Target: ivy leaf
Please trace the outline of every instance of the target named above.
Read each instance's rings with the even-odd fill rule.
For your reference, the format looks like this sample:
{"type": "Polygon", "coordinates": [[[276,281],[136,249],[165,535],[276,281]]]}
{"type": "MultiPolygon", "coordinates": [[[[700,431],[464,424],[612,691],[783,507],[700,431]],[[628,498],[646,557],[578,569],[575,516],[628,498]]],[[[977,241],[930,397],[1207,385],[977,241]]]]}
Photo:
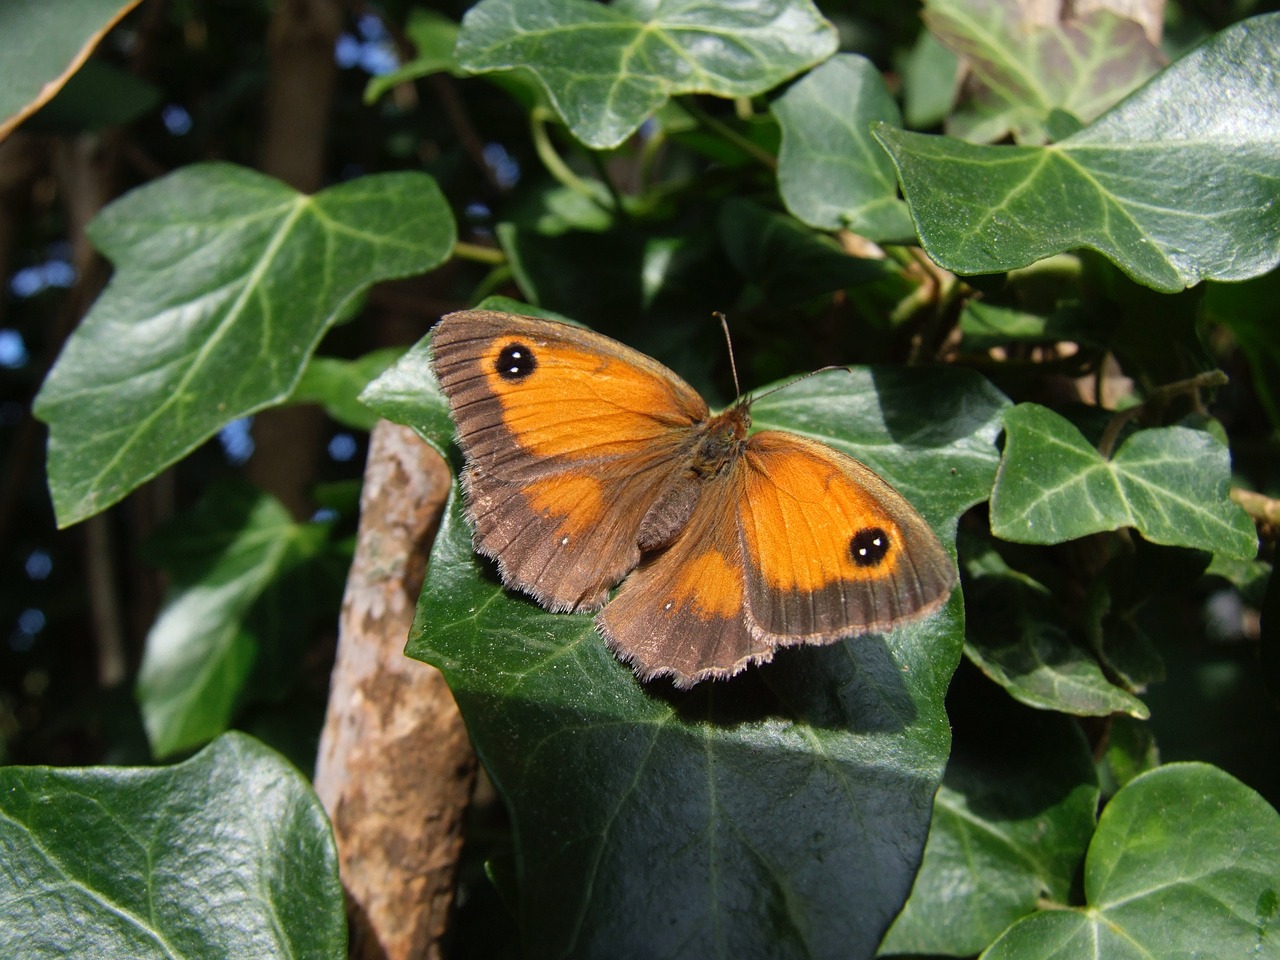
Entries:
{"type": "Polygon", "coordinates": [[[5,868],[0,873],[0,955],[7,957],[84,957],[171,960],[175,957],[251,957],[266,960],[343,960],[348,940],[332,829],[308,781],[279,755],[246,735],[228,734],[188,761],[168,768],[0,767],[0,849],[5,850],[5,868]]]}
{"type": "Polygon", "coordinates": [[[327,540],[327,530],[322,524],[296,524],[277,501],[251,487],[240,484],[215,486],[195,509],[160,528],[148,546],[152,557],[171,574],[171,592],[149,633],[135,691],[153,753],[161,758],[204,743],[227,729],[250,684],[250,675],[274,665],[277,682],[265,685],[280,690],[285,686],[280,663],[296,665],[299,659],[271,646],[287,646],[287,630],[304,630],[310,619],[296,609],[299,595],[287,575],[318,555],[327,540]]]}
{"type": "Polygon", "coordinates": [[[978,85],[970,103],[948,119],[948,133],[974,142],[997,141],[1010,132],[1023,144],[1050,140],[1046,125],[1055,110],[1066,111],[1083,123],[1089,123],[1165,65],[1161,51],[1148,40],[1140,24],[1100,9],[1068,22],[1041,26],[1028,23],[1017,0],[929,0],[923,15],[927,28],[948,48],[963,58],[978,85]]]}
{"type": "Polygon", "coordinates": [[[321,405],[332,419],[346,426],[365,431],[371,430],[379,417],[358,399],[362,391],[398,359],[404,352],[402,348],[394,347],[374,351],[354,360],[314,356],[306,367],[290,398],[291,403],[315,403],[321,405]]]}
{"type": "Polygon", "coordinates": [[[913,129],[922,129],[940,125],[951,112],[953,103],[962,81],[962,69],[958,58],[941,44],[933,34],[925,30],[920,32],[915,43],[900,65],[904,100],[903,111],[906,127],[913,129]]]}
{"type": "Polygon", "coordinates": [[[449,255],[454,241],[453,216],[433,180],[418,173],[365,177],[307,197],[266,176],[227,164],[193,165],[137,190],[111,205],[90,226],[91,239],[118,266],[114,279],[69,340],[37,398],[36,413],[50,425],[48,472],[59,524],[64,527],[104,509],[194,449],[230,421],[279,401],[291,394],[314,347],[335,319],[374,281],[428,270],[449,255]]]}
{"type": "Polygon", "coordinates": [[[902,117],[878,70],[864,57],[844,53],[829,60],[789,86],[771,105],[783,133],[778,162],[778,185],[786,207],[801,221],[822,229],[848,229],[878,242],[914,238],[914,230],[905,204],[899,198],[892,163],[871,137],[871,123],[881,120],[900,127],[902,117]]]}
{"type": "Polygon", "coordinates": [[[478,73],[521,68],[534,75],[576,138],[593,149],[617,147],[673,95],[703,92],[727,98],[761,94],[836,52],[837,34],[809,0],[740,0],[731,4],[708,5],[697,0],[637,0],[606,6],[586,0],[483,0],[464,15],[456,53],[462,68],[478,73]]]}
{"type": "Polygon", "coordinates": [[[1280,294],[1280,272],[1273,272],[1246,283],[1236,284],[1207,283],[1202,306],[1204,317],[1224,325],[1230,330],[1250,366],[1253,387],[1274,428],[1280,428],[1280,338],[1276,337],[1274,307],[1280,294]]]}
{"type": "Polygon", "coordinates": [[[831,238],[808,229],[791,218],[745,200],[735,198],[724,202],[720,218],[720,234],[727,256],[737,270],[768,303],[775,306],[791,306],[837,290],[879,280],[892,270],[883,260],[853,257],[838,246],[831,238]]]}
{"type": "Polygon", "coordinates": [[[1133,778],[1104,808],[1086,858],[1084,873],[1085,907],[1041,911],[1014,924],[983,955],[983,960],[1014,960],[1029,957],[1057,960],[1087,956],[1114,958],[1253,957],[1274,956],[1275,923],[1280,910],[1276,866],[1280,859],[1280,814],[1254,791],[1215,767],[1198,763],[1169,764],[1133,778]]]}
{"type": "Polygon", "coordinates": [[[1176,292],[1203,279],[1242,280],[1269,272],[1280,260],[1280,222],[1273,214],[1280,197],[1280,154],[1275,149],[1276,130],[1280,128],[1280,72],[1269,68],[1280,40],[1280,14],[1267,14],[1236,24],[1187,54],[1090,126],[1052,146],[978,146],[950,138],[915,134],[878,123],[874,133],[891,155],[924,248],[937,263],[960,274],[983,274],[1012,270],[1056,253],[1082,247],[1097,250],[1139,283],[1164,292],[1176,292]]]}
{"type": "Polygon", "coordinates": [[[73,0],[52,4],[26,0],[10,0],[0,5],[0,61],[5,67],[5,82],[0,85],[0,141],[6,137],[24,120],[52,98],[89,57],[104,35],[137,4],[140,0],[73,0]]]}
{"type": "Polygon", "coordinates": [[[1145,720],[1150,712],[1142,700],[1108,680],[1095,656],[1080,645],[1068,630],[1069,619],[1049,589],[1026,574],[1010,568],[995,550],[989,547],[968,562],[965,654],[980,670],[1017,700],[1032,707],[1083,716],[1105,716],[1120,711],[1145,720]]]}
{"type": "Polygon", "coordinates": [[[447,72],[455,76],[463,76],[457,64],[455,49],[459,26],[441,13],[420,7],[414,7],[409,10],[404,29],[405,36],[413,43],[414,57],[392,71],[371,77],[365,89],[364,100],[367,104],[374,103],[395,87],[438,72],[447,72]]]}
{"type": "Polygon", "coordinates": [[[1152,543],[1196,548],[1250,560],[1257,552],[1257,538],[1251,519],[1229,498],[1230,462],[1226,445],[1206,431],[1180,427],[1141,430],[1125,439],[1111,460],[1106,460],[1069,421],[1048,409],[1028,402],[1009,410],[1005,417],[1006,439],[1004,454],[991,499],[991,530],[999,538],[1022,543],[1053,544],[1123,527],[1133,527],[1152,543]]]}
{"type": "MultiPolygon", "coordinates": [[[[477,559],[455,497],[433,551],[407,653],[443,669],[478,749],[514,820],[519,917],[529,953],[536,956],[754,956],[768,942],[780,956],[869,958],[910,887],[926,834],[929,811],[950,740],[942,699],[961,644],[959,592],[941,614],[897,630],[821,648],[795,649],[726,683],[704,684],[683,694],[662,683],[643,684],[605,648],[588,615],[551,614],[499,585],[490,565],[477,559]]],[[[959,513],[984,497],[992,476],[993,430],[1006,401],[984,380],[965,371],[858,371],[813,378],[759,400],[752,412],[759,428],[788,428],[856,454],[897,486],[948,540],[959,513]]]]}
{"type": "Polygon", "coordinates": [[[1001,696],[999,700],[983,703],[984,716],[961,710],[953,719],[955,744],[937,797],[924,858],[909,900],[881,945],[881,953],[968,955],[979,953],[1013,922],[1034,912],[1042,897],[1065,903],[1094,829],[1099,793],[1088,745],[1076,724],[1061,715],[1024,708],[1001,696]]]}

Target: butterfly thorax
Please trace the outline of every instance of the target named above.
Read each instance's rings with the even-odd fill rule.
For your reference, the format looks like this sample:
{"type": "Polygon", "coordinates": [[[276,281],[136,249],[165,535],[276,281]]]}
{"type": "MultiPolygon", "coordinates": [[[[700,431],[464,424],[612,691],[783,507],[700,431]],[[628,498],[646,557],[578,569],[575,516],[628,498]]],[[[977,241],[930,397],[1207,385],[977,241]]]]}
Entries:
{"type": "Polygon", "coordinates": [[[707,421],[698,432],[689,467],[698,479],[705,480],[713,478],[738,457],[745,446],[750,424],[749,401],[740,401],[707,421]]]}
{"type": "Polygon", "coordinates": [[[694,428],[687,457],[667,479],[662,490],[644,516],[637,535],[637,544],[644,553],[669,546],[688,521],[709,483],[740,457],[745,447],[750,423],[749,402],[742,401],[694,428]]]}

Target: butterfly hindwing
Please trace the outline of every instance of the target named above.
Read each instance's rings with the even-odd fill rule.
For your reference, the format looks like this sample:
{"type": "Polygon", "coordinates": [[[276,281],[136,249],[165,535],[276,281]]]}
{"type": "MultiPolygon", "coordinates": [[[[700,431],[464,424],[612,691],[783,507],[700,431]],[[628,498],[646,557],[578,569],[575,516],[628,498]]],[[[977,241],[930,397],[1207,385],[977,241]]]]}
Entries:
{"type": "Polygon", "coordinates": [[[944,602],[955,582],[954,566],[927,523],[893,487],[863,464],[827,446],[786,432],[768,431],[751,436],[742,461],[744,481],[739,487],[737,508],[744,547],[747,617],[753,634],[774,644],[826,642],[854,634],[889,629],[905,619],[932,611],[944,602]]]}

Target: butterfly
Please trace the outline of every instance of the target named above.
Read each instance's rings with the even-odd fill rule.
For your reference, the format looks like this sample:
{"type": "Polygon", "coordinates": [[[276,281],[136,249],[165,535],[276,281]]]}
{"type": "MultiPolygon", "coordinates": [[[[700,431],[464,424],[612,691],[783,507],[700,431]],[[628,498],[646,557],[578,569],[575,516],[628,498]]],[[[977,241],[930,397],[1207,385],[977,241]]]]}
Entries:
{"type": "Polygon", "coordinates": [[[468,310],[445,315],[432,333],[432,367],[448,403],[465,463],[461,486],[477,552],[496,561],[503,584],[527,593],[551,612],[600,610],[595,622],[608,647],[644,680],[669,674],[677,688],[736,674],[751,664],[767,662],[781,646],[829,643],[853,635],[884,630],[939,609],[956,583],[954,565],[927,523],[899,492],[865,465],[823,444],[782,430],[749,433],[751,397],[743,396],[715,416],[695,390],[656,360],[603,335],[559,322],[485,310],[468,310]]]}

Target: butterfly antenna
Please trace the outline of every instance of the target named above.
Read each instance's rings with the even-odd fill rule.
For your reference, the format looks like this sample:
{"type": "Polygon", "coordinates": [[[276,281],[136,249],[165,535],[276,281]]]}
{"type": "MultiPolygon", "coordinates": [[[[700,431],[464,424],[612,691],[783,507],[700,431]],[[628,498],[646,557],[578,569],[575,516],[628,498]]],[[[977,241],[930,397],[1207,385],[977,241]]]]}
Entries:
{"type": "Polygon", "coordinates": [[[828,365],[805,373],[778,385],[756,396],[752,400],[758,400],[779,391],[793,386],[814,376],[833,371],[842,371],[848,373],[852,372],[849,367],[837,365],[828,365]]]}
{"type": "Polygon", "coordinates": [[[726,317],[722,312],[717,311],[712,314],[720,321],[725,336],[732,377],[734,382],[735,396],[740,398],[742,395],[737,373],[733,349],[732,341],[726,317]]]}

